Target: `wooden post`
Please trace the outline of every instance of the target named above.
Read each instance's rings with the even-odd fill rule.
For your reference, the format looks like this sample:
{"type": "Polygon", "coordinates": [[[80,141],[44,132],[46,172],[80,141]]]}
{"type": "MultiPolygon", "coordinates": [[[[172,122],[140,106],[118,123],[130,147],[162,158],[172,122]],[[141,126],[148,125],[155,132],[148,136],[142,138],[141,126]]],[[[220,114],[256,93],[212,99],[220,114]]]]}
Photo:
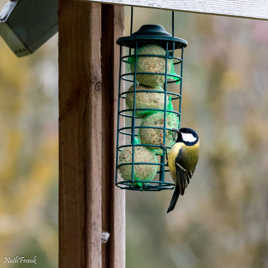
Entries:
{"type": "Polygon", "coordinates": [[[96,268],[109,267],[124,268],[125,262],[125,205],[124,192],[115,190],[113,185],[114,135],[114,126],[117,79],[117,67],[118,62],[116,48],[114,42],[118,35],[122,33],[122,8],[116,7],[104,7],[100,4],[84,3],[75,2],[71,0],[59,0],[59,148],[59,180],[59,268],[96,268]],[[110,239],[106,245],[102,247],[101,240],[101,231],[108,231],[111,235],[110,239]],[[106,31],[111,31],[105,38],[106,31]]]}

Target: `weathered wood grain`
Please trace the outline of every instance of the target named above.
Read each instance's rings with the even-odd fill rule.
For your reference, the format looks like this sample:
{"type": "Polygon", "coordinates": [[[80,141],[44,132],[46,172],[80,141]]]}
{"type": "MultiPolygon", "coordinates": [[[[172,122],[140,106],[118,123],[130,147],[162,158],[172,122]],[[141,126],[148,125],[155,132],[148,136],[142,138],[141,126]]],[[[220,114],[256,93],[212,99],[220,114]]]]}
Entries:
{"type": "Polygon", "coordinates": [[[74,2],[70,0],[59,0],[59,7],[59,175],[60,179],[59,184],[59,268],[102,268],[101,247],[101,241],[102,223],[101,214],[102,140],[101,136],[102,130],[102,106],[101,47],[101,4],[89,4],[74,2]]]}
{"type": "MultiPolygon", "coordinates": [[[[143,7],[148,7],[181,11],[199,13],[219,15],[238,17],[249,18],[255,19],[268,20],[268,0],[216,0],[218,1],[212,0],[82,0],[82,1],[110,3],[122,5],[127,5],[143,7]]],[[[81,1],[81,0],[76,0],[77,1],[81,1]]]]}

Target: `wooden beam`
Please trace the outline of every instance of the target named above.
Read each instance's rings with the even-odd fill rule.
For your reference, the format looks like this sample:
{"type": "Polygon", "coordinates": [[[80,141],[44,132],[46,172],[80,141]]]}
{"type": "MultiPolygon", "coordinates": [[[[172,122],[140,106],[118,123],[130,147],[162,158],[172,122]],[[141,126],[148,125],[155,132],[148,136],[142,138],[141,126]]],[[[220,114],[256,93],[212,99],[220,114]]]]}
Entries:
{"type": "Polygon", "coordinates": [[[197,0],[199,1],[191,0],[75,0],[78,1],[82,1],[97,2],[114,4],[135,6],[140,7],[147,7],[180,11],[197,13],[217,15],[230,16],[235,17],[257,19],[264,20],[268,20],[268,0],[217,0],[219,1],[211,0],[197,0]]]}
{"type": "Polygon", "coordinates": [[[59,268],[102,268],[101,247],[102,218],[101,211],[101,195],[102,159],[102,140],[101,136],[102,130],[102,91],[101,62],[101,4],[94,4],[76,3],[71,0],[59,0],[59,7],[59,175],[60,179],[59,186],[59,268]]]}

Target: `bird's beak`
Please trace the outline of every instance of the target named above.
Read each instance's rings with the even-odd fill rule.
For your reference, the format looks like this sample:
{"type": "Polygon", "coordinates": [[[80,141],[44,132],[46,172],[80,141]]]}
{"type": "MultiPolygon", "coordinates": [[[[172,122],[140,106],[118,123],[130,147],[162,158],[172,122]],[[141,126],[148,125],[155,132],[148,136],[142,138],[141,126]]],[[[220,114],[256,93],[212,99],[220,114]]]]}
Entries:
{"type": "Polygon", "coordinates": [[[179,132],[181,131],[178,129],[172,129],[172,136],[174,140],[176,140],[179,132]]]}

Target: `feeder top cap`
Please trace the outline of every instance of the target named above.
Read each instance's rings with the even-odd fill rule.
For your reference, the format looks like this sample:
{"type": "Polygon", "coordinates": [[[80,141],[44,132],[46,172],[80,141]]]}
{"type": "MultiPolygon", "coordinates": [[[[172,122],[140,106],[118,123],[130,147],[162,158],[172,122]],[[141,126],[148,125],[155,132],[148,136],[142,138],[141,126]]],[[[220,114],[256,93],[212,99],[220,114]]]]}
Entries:
{"type": "Polygon", "coordinates": [[[134,35],[161,35],[171,37],[171,34],[167,32],[163,26],[158,24],[148,24],[141,26],[141,28],[136,32],[132,34],[134,35]]]}
{"type": "Polygon", "coordinates": [[[134,33],[130,36],[124,37],[122,37],[117,40],[117,44],[131,48],[135,48],[136,46],[136,41],[138,47],[148,44],[157,44],[164,48],[168,47],[168,50],[172,50],[173,46],[173,41],[174,43],[174,48],[177,49],[185,47],[188,45],[187,41],[183,39],[177,37],[173,37],[170,33],[168,33],[162,25],[147,24],[142,26],[141,27],[138,31],[134,33]]]}

